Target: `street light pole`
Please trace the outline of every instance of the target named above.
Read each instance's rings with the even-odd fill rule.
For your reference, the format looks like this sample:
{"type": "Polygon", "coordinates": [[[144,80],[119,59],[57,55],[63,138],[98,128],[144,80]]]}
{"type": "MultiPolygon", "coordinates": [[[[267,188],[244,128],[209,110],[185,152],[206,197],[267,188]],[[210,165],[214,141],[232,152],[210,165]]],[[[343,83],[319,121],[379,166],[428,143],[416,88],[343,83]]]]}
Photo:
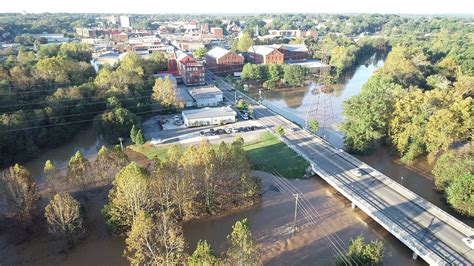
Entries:
{"type": "Polygon", "coordinates": [[[120,142],[121,150],[122,152],[124,148],[123,147],[123,141],[124,139],[120,137],[118,139],[120,142]]]}
{"type": "Polygon", "coordinates": [[[293,194],[294,198],[295,196],[295,201],[294,216],[293,226],[293,230],[296,230],[296,224],[297,212],[298,206],[299,194],[293,194]]]}

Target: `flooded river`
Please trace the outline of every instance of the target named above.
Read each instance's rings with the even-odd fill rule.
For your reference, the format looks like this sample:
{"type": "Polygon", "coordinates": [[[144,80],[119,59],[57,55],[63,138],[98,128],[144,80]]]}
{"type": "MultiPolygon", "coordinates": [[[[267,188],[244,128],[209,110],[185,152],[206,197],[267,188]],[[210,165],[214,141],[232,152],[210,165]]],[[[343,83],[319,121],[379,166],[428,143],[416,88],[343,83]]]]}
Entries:
{"type": "MultiPolygon", "coordinates": [[[[290,235],[287,225],[291,222],[294,202],[291,197],[272,191],[265,191],[262,203],[251,209],[222,217],[185,224],[185,235],[189,243],[188,249],[193,250],[198,239],[207,239],[217,252],[223,252],[226,248],[226,236],[230,233],[232,224],[239,219],[248,218],[253,226],[253,232],[261,248],[262,260],[269,265],[327,265],[336,254],[325,238],[327,234],[334,234],[341,240],[341,246],[350,239],[361,235],[368,239],[383,239],[386,250],[386,265],[403,265],[422,262],[419,258],[415,263],[410,259],[411,251],[358,209],[352,210],[349,202],[336,193],[333,189],[320,179],[315,179],[290,181],[296,186],[308,193],[309,200],[323,214],[314,227],[300,215],[299,222],[302,234],[290,235]]],[[[411,167],[404,166],[383,147],[379,147],[373,155],[359,157],[362,160],[448,212],[458,217],[443,201],[441,195],[433,190],[431,168],[424,160],[419,160],[411,167]]],[[[342,147],[342,135],[335,126],[342,120],[341,111],[342,102],[359,93],[362,86],[377,68],[383,65],[383,58],[374,57],[357,67],[345,77],[344,81],[338,84],[325,102],[330,104],[323,116],[331,118],[325,120],[319,134],[336,146],[342,147]]],[[[94,156],[103,142],[91,128],[80,133],[66,145],[45,151],[37,158],[25,165],[41,183],[44,162],[50,158],[58,167],[66,167],[70,157],[79,149],[88,157],[94,156]]],[[[310,83],[307,87],[272,91],[264,94],[265,102],[298,123],[302,123],[308,111],[314,108],[315,100],[312,93],[315,83],[310,83]]],[[[90,239],[66,256],[67,265],[81,265],[86,254],[90,254],[86,261],[92,263],[101,261],[101,257],[118,257],[117,265],[124,263],[122,255],[123,245],[122,240],[109,237],[104,233],[103,237],[90,239]],[[108,248],[101,249],[105,244],[108,248]],[[92,247],[96,252],[91,252],[92,247]]],[[[473,227],[474,221],[460,218],[473,227]]],[[[311,112],[310,115],[319,116],[318,112],[311,112]]],[[[259,93],[254,90],[249,93],[259,93]]]]}

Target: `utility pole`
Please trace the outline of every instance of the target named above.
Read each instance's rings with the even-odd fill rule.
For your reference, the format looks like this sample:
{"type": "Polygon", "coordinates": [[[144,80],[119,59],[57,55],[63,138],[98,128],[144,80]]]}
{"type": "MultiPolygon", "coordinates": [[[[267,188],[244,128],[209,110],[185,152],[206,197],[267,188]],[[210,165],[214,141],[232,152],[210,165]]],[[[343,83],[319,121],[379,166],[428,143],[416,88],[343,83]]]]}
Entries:
{"type": "Polygon", "coordinates": [[[120,137],[118,139],[120,142],[121,150],[122,152],[124,148],[123,147],[123,141],[124,139],[120,137]]]}
{"type": "Polygon", "coordinates": [[[296,224],[297,212],[298,206],[299,194],[293,194],[294,198],[295,196],[295,201],[294,216],[293,226],[293,230],[296,230],[296,224]]]}
{"type": "Polygon", "coordinates": [[[234,93],[234,102],[236,105],[237,101],[237,95],[235,87],[234,90],[235,88],[234,93]]]}
{"type": "Polygon", "coordinates": [[[402,175],[400,178],[401,182],[400,183],[403,187],[403,181],[404,177],[402,175]]]}
{"type": "Polygon", "coordinates": [[[259,89],[259,103],[263,102],[262,101],[262,91],[263,90],[259,89]]]}

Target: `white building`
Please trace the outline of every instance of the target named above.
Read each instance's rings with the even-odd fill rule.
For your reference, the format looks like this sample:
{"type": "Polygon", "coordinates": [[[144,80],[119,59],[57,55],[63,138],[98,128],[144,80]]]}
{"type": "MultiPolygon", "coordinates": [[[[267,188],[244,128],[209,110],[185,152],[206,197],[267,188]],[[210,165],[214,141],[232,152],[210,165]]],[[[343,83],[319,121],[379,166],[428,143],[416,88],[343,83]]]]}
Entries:
{"type": "Polygon", "coordinates": [[[120,17],[120,24],[122,28],[132,28],[131,23],[132,25],[132,19],[128,16],[123,15],[121,16],[120,17]]]}
{"type": "Polygon", "coordinates": [[[190,110],[186,110],[182,111],[182,115],[185,127],[203,126],[210,125],[221,125],[236,122],[236,117],[237,113],[229,107],[225,106],[223,107],[212,108],[208,107],[201,109],[190,110]]]}
{"type": "Polygon", "coordinates": [[[192,98],[194,99],[196,107],[215,106],[217,106],[223,102],[223,92],[215,86],[202,86],[198,87],[194,87],[189,89],[188,91],[192,98]]]}

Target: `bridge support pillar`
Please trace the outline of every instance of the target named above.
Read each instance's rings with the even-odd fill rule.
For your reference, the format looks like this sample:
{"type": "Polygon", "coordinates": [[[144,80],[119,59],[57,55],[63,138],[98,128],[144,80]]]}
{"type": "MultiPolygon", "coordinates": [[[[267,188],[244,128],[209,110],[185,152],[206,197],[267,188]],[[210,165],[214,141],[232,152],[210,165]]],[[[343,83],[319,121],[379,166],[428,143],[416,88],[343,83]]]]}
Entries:
{"type": "Polygon", "coordinates": [[[417,259],[418,255],[414,252],[413,251],[412,259],[415,260],[417,259]]]}
{"type": "Polygon", "coordinates": [[[351,205],[352,209],[355,209],[356,207],[355,203],[352,202],[351,205]]]}

